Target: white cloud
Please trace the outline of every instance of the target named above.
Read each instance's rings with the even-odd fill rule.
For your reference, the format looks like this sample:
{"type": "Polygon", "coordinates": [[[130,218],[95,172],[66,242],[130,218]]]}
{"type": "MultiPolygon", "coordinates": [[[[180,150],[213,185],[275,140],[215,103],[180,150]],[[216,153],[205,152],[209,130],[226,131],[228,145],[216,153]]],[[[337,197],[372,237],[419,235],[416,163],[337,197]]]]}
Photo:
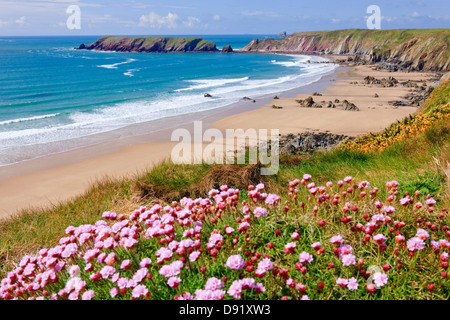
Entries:
{"type": "Polygon", "coordinates": [[[181,25],[187,28],[192,28],[201,26],[201,22],[199,18],[190,16],[186,20],[182,20],[178,15],[174,13],[170,13],[166,16],[161,16],[155,12],[151,12],[147,15],[142,15],[139,20],[138,26],[142,27],[159,28],[168,28],[173,29],[177,28],[181,25]]]}
{"type": "Polygon", "coordinates": [[[330,20],[332,21],[330,22],[334,23],[338,23],[342,20],[340,19],[334,18],[330,20]]]}
{"type": "Polygon", "coordinates": [[[197,26],[200,22],[200,20],[198,18],[194,17],[188,17],[188,20],[184,21],[183,20],[183,25],[184,25],[189,28],[191,28],[197,26]]]}
{"type": "Polygon", "coordinates": [[[167,16],[161,16],[154,12],[151,12],[147,15],[142,15],[140,18],[138,26],[144,27],[148,26],[151,28],[159,28],[163,27],[172,28],[177,28],[178,24],[177,24],[180,19],[178,15],[176,14],[170,13],[169,12],[167,16]]]}
{"type": "Polygon", "coordinates": [[[419,13],[417,12],[413,12],[412,17],[418,17],[419,15],[419,13]]]}
{"type": "Polygon", "coordinates": [[[0,27],[2,27],[8,25],[8,23],[9,22],[5,21],[0,20],[0,27]]]}
{"type": "Polygon", "coordinates": [[[220,20],[220,16],[218,15],[214,15],[213,18],[213,20],[217,21],[220,20]]]}
{"type": "Polygon", "coordinates": [[[15,20],[15,24],[16,23],[21,26],[23,26],[25,23],[26,17],[24,16],[20,17],[19,19],[15,20]]]}

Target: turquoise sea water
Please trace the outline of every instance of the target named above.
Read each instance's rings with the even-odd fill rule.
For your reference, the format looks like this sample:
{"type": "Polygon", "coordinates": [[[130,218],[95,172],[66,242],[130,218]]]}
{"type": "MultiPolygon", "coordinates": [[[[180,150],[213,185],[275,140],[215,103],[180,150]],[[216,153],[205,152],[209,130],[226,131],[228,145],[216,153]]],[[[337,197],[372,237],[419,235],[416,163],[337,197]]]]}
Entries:
{"type": "MultiPolygon", "coordinates": [[[[116,129],[146,121],[222,107],[238,101],[245,96],[253,98],[298,87],[316,81],[335,67],[330,64],[316,64],[304,62],[321,59],[317,57],[266,54],[178,53],[132,53],[98,52],[72,49],[83,43],[87,44],[95,41],[99,36],[73,37],[0,37],[0,166],[36,157],[37,153],[30,151],[34,145],[42,154],[47,144],[66,141],[116,129]],[[210,93],[213,98],[205,98],[203,93],[210,93]]],[[[255,38],[265,38],[264,34],[243,36],[202,36],[208,40],[213,40],[219,49],[228,44],[239,50],[255,38]]]]}

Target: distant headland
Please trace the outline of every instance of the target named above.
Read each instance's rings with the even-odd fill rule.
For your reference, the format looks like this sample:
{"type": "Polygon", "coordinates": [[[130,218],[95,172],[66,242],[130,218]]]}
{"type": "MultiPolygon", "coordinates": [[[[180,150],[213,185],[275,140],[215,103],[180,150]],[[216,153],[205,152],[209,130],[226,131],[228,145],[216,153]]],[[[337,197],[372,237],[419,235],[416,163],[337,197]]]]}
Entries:
{"type": "MultiPolygon", "coordinates": [[[[170,52],[221,52],[216,48],[216,44],[212,41],[205,40],[200,37],[161,37],[155,36],[135,37],[113,36],[105,36],[88,45],[82,44],[76,49],[124,52],[155,52],[159,53],[170,52]]],[[[225,52],[233,52],[231,46],[226,46],[220,51],[225,52]]]]}

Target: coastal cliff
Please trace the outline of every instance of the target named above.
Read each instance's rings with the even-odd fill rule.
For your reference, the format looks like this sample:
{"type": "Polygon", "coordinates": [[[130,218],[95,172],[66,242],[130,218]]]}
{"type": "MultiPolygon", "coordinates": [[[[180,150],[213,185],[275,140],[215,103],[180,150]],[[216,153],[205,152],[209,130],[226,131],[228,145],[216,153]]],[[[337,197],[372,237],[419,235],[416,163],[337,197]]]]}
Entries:
{"type": "Polygon", "coordinates": [[[205,40],[199,37],[125,37],[107,36],[99,39],[93,43],[88,45],[81,44],[78,49],[125,52],[214,52],[218,51],[214,42],[205,40]]]}
{"type": "Polygon", "coordinates": [[[393,65],[400,69],[412,71],[450,71],[450,29],[409,29],[385,30],[346,29],[347,30],[325,31],[295,33],[282,39],[267,39],[261,40],[255,39],[242,49],[241,52],[259,52],[321,54],[344,55],[350,55],[355,56],[355,60],[364,63],[379,63],[388,68],[393,65]]]}

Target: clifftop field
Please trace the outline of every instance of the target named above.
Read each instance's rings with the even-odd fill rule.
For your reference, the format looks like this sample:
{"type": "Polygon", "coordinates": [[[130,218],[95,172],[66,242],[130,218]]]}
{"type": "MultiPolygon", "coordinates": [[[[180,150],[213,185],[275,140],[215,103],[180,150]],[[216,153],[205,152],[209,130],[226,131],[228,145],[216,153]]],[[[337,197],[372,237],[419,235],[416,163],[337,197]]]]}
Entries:
{"type": "Polygon", "coordinates": [[[329,151],[302,155],[281,155],[279,173],[275,176],[259,176],[259,165],[176,165],[166,161],[132,178],[120,180],[107,179],[97,182],[84,194],[70,202],[58,204],[48,209],[26,210],[0,223],[1,299],[102,299],[153,299],[157,300],[220,299],[290,299],[353,299],[360,300],[383,299],[425,299],[446,300],[450,299],[450,285],[448,279],[448,254],[450,250],[449,209],[449,157],[450,153],[449,82],[445,80],[428,98],[417,114],[388,128],[384,132],[367,135],[329,151]]]}
{"type": "Polygon", "coordinates": [[[450,71],[450,29],[404,29],[382,30],[352,29],[344,29],[346,30],[304,32],[292,34],[282,39],[274,39],[254,40],[241,50],[245,52],[285,52],[308,53],[341,54],[356,55],[369,63],[386,63],[393,64],[400,68],[410,70],[450,71]]]}

